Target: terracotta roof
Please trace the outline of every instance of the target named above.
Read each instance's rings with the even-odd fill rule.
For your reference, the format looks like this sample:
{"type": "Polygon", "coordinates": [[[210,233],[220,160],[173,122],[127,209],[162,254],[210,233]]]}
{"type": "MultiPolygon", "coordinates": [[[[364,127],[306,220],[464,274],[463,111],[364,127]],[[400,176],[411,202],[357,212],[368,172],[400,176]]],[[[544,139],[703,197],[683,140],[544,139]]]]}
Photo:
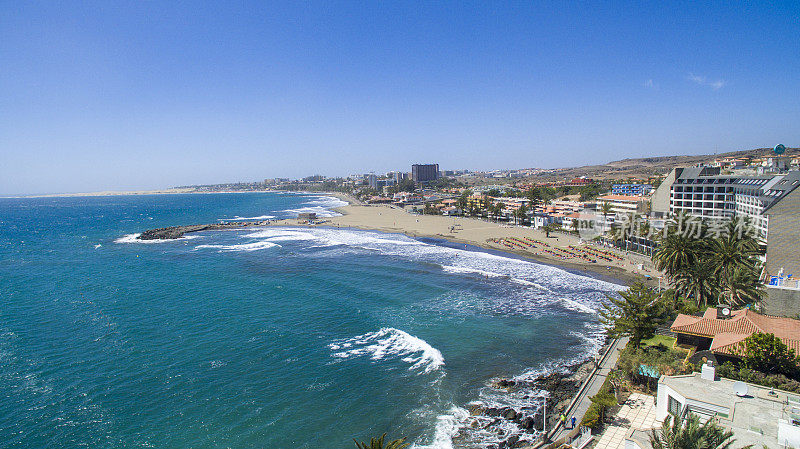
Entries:
{"type": "Polygon", "coordinates": [[[682,333],[702,336],[712,338],[710,350],[714,352],[735,355],[740,343],[750,335],[757,332],[772,333],[796,352],[800,354],[800,321],[788,318],[761,315],[749,309],[733,311],[729,319],[716,319],[716,308],[708,308],[702,317],[679,314],[671,326],[671,330],[676,333],[682,333]]]}

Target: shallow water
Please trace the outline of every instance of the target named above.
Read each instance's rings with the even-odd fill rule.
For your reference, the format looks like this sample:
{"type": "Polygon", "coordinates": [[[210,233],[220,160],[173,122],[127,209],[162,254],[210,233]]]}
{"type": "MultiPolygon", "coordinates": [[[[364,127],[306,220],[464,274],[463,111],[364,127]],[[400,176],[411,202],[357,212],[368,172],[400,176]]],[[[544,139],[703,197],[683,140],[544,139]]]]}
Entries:
{"type": "MultiPolygon", "coordinates": [[[[467,404],[475,400],[518,407],[536,406],[536,393],[509,396],[485,386],[495,376],[536,376],[597,351],[601,331],[595,312],[604,293],[618,289],[612,284],[526,261],[417,241],[401,235],[352,230],[271,228],[197,233],[176,241],[141,243],[131,236],[149,228],[255,217],[289,217],[308,210],[329,214],[340,201],[319,195],[261,193],[0,200],[0,447],[214,447],[325,448],[353,447],[352,440],[388,432],[392,436],[406,435],[418,447],[447,447],[467,404]]],[[[469,441],[486,442],[497,437],[475,433],[469,441]]]]}

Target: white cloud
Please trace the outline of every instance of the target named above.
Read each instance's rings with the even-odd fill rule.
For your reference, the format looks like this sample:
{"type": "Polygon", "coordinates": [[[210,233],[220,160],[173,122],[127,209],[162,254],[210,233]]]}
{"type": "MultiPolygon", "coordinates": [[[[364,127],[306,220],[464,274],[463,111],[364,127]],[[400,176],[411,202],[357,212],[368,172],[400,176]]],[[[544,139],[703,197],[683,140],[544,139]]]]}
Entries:
{"type": "Polygon", "coordinates": [[[710,81],[707,77],[693,74],[694,73],[690,73],[687,77],[688,80],[693,82],[698,85],[710,87],[714,90],[719,90],[727,84],[724,80],[720,79],[714,81],[710,81]]]}
{"type": "Polygon", "coordinates": [[[653,79],[647,79],[643,84],[644,87],[648,88],[652,88],[654,89],[658,87],[657,84],[654,83],[653,79]]]}

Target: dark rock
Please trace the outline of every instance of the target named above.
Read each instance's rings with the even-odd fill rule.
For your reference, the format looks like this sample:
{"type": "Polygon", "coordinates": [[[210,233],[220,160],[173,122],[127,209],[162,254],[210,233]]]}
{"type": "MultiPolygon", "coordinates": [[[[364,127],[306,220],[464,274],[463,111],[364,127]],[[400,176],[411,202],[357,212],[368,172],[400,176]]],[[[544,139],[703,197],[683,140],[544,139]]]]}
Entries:
{"type": "Polygon", "coordinates": [[[140,240],[167,240],[180,238],[187,233],[210,230],[238,229],[253,226],[265,225],[267,222],[261,221],[259,222],[228,222],[200,225],[178,226],[163,228],[153,229],[142,232],[137,238],[140,240]]]}
{"type": "Polygon", "coordinates": [[[500,379],[493,384],[497,388],[508,388],[516,385],[516,382],[512,380],[508,379],[500,379]]]}
{"type": "Polygon", "coordinates": [[[505,419],[509,420],[513,420],[515,419],[517,415],[516,411],[510,408],[506,409],[504,409],[504,411],[502,415],[505,419]]]}
{"type": "Polygon", "coordinates": [[[515,447],[517,443],[519,440],[519,436],[515,435],[513,435],[504,441],[509,448],[515,447]]]}

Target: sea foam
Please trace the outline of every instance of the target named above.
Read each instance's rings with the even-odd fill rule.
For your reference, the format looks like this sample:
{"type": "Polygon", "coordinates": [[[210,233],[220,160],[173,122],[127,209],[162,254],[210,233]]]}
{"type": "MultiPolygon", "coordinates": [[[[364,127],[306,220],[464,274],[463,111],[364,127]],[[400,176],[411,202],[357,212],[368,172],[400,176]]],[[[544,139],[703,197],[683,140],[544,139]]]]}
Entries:
{"type": "Polygon", "coordinates": [[[195,250],[200,249],[218,249],[222,252],[251,251],[255,251],[279,246],[281,246],[275,243],[267,241],[259,241],[245,244],[231,245],[221,245],[213,244],[199,245],[195,247],[195,250]]]}
{"type": "Polygon", "coordinates": [[[258,220],[267,220],[275,218],[277,218],[273,215],[262,215],[260,216],[246,217],[236,216],[233,218],[223,218],[217,220],[219,221],[235,221],[258,220]]]}
{"type": "Polygon", "coordinates": [[[355,357],[368,356],[374,361],[399,358],[403,361],[410,364],[409,370],[419,370],[421,374],[440,370],[445,364],[444,359],[440,351],[429,344],[424,340],[401,330],[389,327],[348,339],[338,340],[328,345],[329,349],[334,350],[333,356],[339,358],[346,359],[355,357]]]}

